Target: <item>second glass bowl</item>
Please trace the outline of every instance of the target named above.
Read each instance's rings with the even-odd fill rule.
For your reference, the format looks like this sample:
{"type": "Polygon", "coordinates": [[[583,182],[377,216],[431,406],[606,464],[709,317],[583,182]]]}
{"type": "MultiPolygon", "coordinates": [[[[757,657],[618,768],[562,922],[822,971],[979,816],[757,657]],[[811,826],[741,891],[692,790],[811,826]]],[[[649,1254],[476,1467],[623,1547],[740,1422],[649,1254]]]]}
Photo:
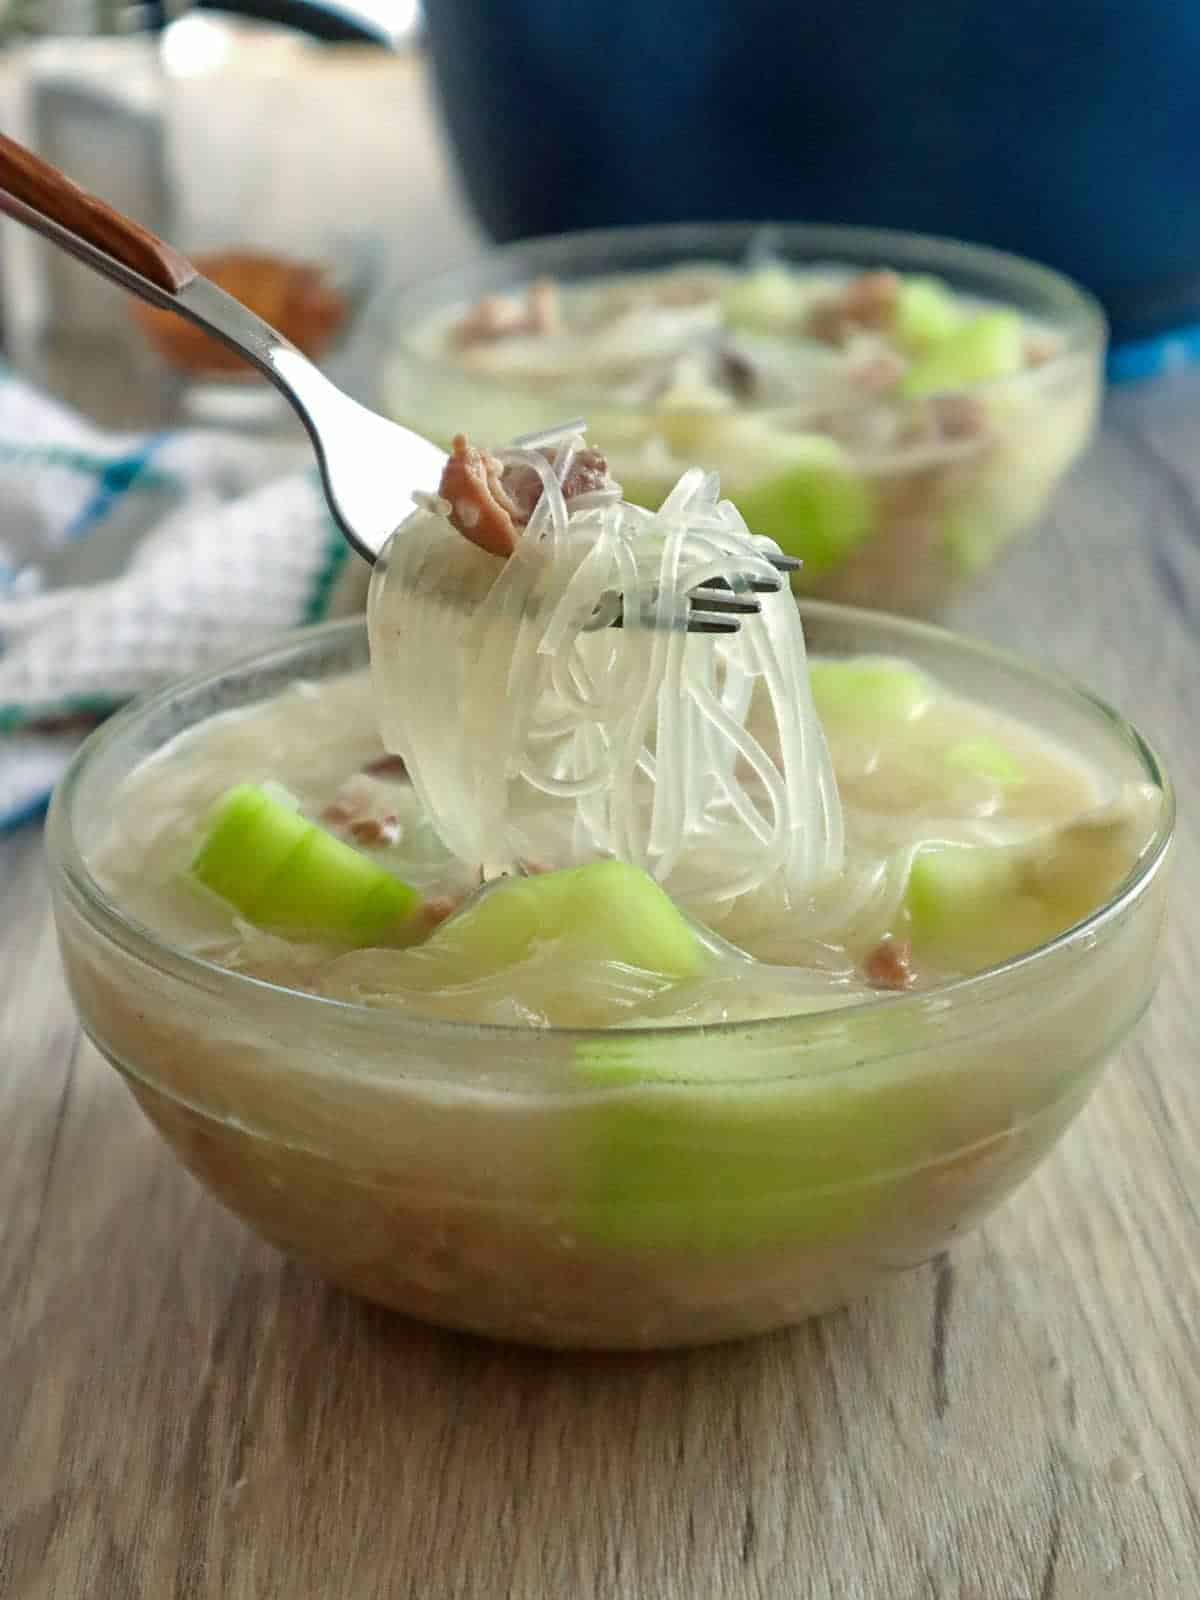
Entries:
{"type": "Polygon", "coordinates": [[[805,560],[797,591],[874,608],[934,617],[1015,538],[1035,524],[1052,491],[1090,437],[1101,387],[1105,332],[1104,315],[1088,295],[1060,275],[1030,262],[982,248],[910,234],[807,225],[696,224],[585,232],[508,246],[467,266],[400,291],[385,310],[392,332],[380,374],[378,402],[392,417],[447,444],[459,430],[492,445],[573,417],[583,417],[631,499],[656,506],[687,465],[713,467],[755,531],[770,535],[805,560]],[[888,270],[936,278],[968,301],[1016,311],[1053,337],[1053,354],[1011,376],[954,388],[946,426],[929,433],[926,402],[867,393],[811,432],[790,407],[739,403],[732,414],[614,403],[612,382],[539,378],[538,382],[501,378],[462,368],[429,335],[456,307],[465,312],[486,296],[519,293],[541,278],[576,287],[595,279],[682,267],[742,268],[763,249],[788,269],[888,270]],[[797,431],[806,433],[812,461],[780,477],[780,452],[795,453],[797,431]]]}

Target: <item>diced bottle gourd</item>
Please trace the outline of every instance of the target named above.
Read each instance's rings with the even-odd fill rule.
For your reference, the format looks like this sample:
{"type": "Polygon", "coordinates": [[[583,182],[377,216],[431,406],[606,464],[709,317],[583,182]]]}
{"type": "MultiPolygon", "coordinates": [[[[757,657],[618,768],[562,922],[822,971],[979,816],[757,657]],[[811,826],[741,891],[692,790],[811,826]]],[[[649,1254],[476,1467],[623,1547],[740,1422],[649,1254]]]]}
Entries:
{"type": "Polygon", "coordinates": [[[1024,770],[1013,754],[1000,742],[987,735],[957,742],[946,753],[946,764],[954,770],[989,779],[1004,786],[1020,783],[1025,776],[1024,770]]]}
{"type": "Polygon", "coordinates": [[[407,922],[421,901],[417,892],[378,864],[305,817],[300,811],[265,786],[239,785],[227,793],[214,810],[206,836],[192,863],[191,874],[255,925],[297,937],[365,945],[390,939],[407,922]]]}
{"type": "Polygon", "coordinates": [[[942,343],[961,328],[967,316],[951,291],[939,280],[925,276],[910,276],[903,280],[899,293],[894,327],[897,340],[911,354],[920,354],[942,343]]]}
{"type": "Polygon", "coordinates": [[[817,712],[824,723],[852,726],[887,724],[912,721],[928,707],[934,696],[933,686],[928,678],[916,668],[886,658],[858,657],[852,660],[813,659],[809,665],[810,683],[817,712]]]}
{"type": "Polygon", "coordinates": [[[805,304],[804,288],[797,276],[782,265],[767,265],[735,278],[723,292],[722,307],[729,326],[757,332],[769,333],[785,331],[802,314],[805,304]]]}
{"type": "Polygon", "coordinates": [[[694,929],[664,891],[645,872],[619,861],[603,861],[568,869],[501,881],[438,929],[422,947],[426,959],[444,959],[458,975],[485,975],[524,959],[537,942],[564,940],[572,957],[613,961],[679,979],[695,976],[703,967],[706,952],[694,929]]]}
{"type": "Polygon", "coordinates": [[[1009,376],[1021,370],[1024,359],[1024,337],[1022,319],[1016,312],[1000,310],[978,313],[937,343],[912,363],[902,381],[902,391],[911,397],[964,389],[976,384],[1009,376]]]}

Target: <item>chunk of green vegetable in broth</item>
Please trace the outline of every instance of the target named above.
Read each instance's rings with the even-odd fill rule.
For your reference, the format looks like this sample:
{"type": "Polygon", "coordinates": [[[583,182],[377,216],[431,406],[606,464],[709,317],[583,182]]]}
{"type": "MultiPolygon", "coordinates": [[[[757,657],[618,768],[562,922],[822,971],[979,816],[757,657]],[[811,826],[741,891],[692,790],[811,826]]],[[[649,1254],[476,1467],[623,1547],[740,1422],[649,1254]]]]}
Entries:
{"type": "Polygon", "coordinates": [[[293,936],[362,944],[386,940],[400,929],[421,903],[417,891],[318,825],[264,787],[241,784],[228,792],[216,806],[206,835],[192,863],[191,874],[256,925],[293,936]]]}
{"type": "Polygon", "coordinates": [[[1009,750],[997,740],[986,735],[955,743],[946,754],[946,764],[953,769],[992,780],[1004,786],[1014,785],[1024,780],[1025,772],[1021,765],[1009,750]]]}
{"type": "Polygon", "coordinates": [[[953,969],[972,971],[1013,958],[1044,943],[1068,926],[1071,919],[1063,917],[1039,897],[1029,874],[1030,851],[1027,845],[1007,846],[945,844],[920,848],[914,859],[905,896],[914,949],[920,955],[935,956],[953,969]]]}
{"type": "Polygon", "coordinates": [[[810,683],[817,712],[822,721],[846,725],[908,722],[918,718],[934,699],[933,683],[920,670],[908,664],[883,657],[860,657],[850,660],[812,658],[809,664],[810,683]]]}
{"type": "Polygon", "coordinates": [[[626,863],[606,860],[563,870],[503,880],[440,927],[422,947],[427,958],[445,957],[460,974],[485,975],[522,960],[537,941],[564,940],[572,957],[614,961],[677,979],[693,977],[703,969],[706,952],[694,929],[664,891],[646,873],[626,863]]]}
{"type": "Polygon", "coordinates": [[[910,366],[901,383],[902,392],[911,397],[954,391],[1015,374],[1024,365],[1024,324],[1018,313],[1002,310],[979,313],[934,345],[910,366]]]}
{"type": "Polygon", "coordinates": [[[725,289],[722,296],[722,309],[729,326],[765,333],[786,331],[802,313],[805,303],[804,287],[792,272],[782,265],[768,265],[737,276],[725,289]]]}
{"type": "Polygon", "coordinates": [[[963,325],[969,315],[946,285],[936,278],[918,275],[904,278],[899,291],[894,328],[899,343],[912,354],[919,354],[943,342],[963,325]]]}
{"type": "Polygon", "coordinates": [[[845,460],[836,446],[822,459],[809,459],[751,488],[730,490],[730,496],[752,533],[774,539],[784,553],[803,562],[797,581],[802,585],[837,567],[868,537],[875,523],[874,497],[867,479],[845,460]]]}
{"type": "MultiPolygon", "coordinates": [[[[839,442],[823,434],[790,432],[762,416],[728,411],[692,411],[659,414],[655,420],[676,459],[720,473],[723,494],[738,508],[752,533],[774,539],[785,553],[802,560],[801,584],[841,563],[871,532],[875,524],[875,500],[872,485],[839,442]]],[[[652,487],[634,478],[624,483],[625,492],[639,504],[658,506],[668,485],[652,487]]]]}
{"type": "Polygon", "coordinates": [[[719,1041],[699,1034],[695,1040],[614,1037],[576,1046],[575,1060],[580,1079],[602,1092],[578,1110],[576,1227],[611,1247],[670,1249],[716,1254],[786,1243],[835,1243],[890,1215],[912,1174],[1008,1124],[1012,1096],[997,1085],[996,1106],[978,1089],[967,1092],[966,1071],[926,1068],[912,1051],[925,1034],[912,1012],[891,1013],[889,1001],[880,1001],[869,1023],[840,1024],[835,1011],[813,1019],[813,1039],[796,1047],[794,1073],[776,1082],[739,1082],[747,1059],[735,1030],[719,1041]],[[891,1061],[863,1069],[856,1063],[882,1047],[903,1055],[912,1036],[904,1072],[891,1061]]]}

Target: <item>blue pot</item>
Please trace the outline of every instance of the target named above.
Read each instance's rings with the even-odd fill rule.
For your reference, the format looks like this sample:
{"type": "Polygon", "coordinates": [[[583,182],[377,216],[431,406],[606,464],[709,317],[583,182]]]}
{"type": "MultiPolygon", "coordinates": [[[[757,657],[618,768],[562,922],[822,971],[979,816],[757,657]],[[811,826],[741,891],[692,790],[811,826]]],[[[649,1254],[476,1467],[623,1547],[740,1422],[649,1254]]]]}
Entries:
{"type": "Polygon", "coordinates": [[[842,0],[614,0],[580,7],[553,0],[425,0],[428,33],[442,100],[471,200],[488,230],[500,241],[592,226],[693,219],[838,221],[919,230],[999,246],[1049,263],[1087,285],[1103,301],[1118,336],[1127,339],[1200,318],[1200,211],[1195,184],[1200,144],[1200,7],[1183,0],[920,0],[849,5],[842,0]]]}

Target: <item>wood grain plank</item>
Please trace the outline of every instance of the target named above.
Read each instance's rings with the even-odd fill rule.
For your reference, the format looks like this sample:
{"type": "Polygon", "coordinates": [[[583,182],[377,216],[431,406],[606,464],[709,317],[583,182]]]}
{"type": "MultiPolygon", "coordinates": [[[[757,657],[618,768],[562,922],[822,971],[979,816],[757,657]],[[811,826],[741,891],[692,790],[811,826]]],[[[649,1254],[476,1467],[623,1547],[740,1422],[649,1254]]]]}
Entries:
{"type": "Polygon", "coordinates": [[[57,1158],[79,1032],[63,981],[46,890],[40,841],[31,829],[0,844],[0,906],[3,910],[3,931],[0,935],[0,979],[5,989],[0,1005],[0,1128],[3,1132],[0,1166],[0,1306],[13,1307],[25,1292],[44,1217],[44,1203],[57,1158]]]}

